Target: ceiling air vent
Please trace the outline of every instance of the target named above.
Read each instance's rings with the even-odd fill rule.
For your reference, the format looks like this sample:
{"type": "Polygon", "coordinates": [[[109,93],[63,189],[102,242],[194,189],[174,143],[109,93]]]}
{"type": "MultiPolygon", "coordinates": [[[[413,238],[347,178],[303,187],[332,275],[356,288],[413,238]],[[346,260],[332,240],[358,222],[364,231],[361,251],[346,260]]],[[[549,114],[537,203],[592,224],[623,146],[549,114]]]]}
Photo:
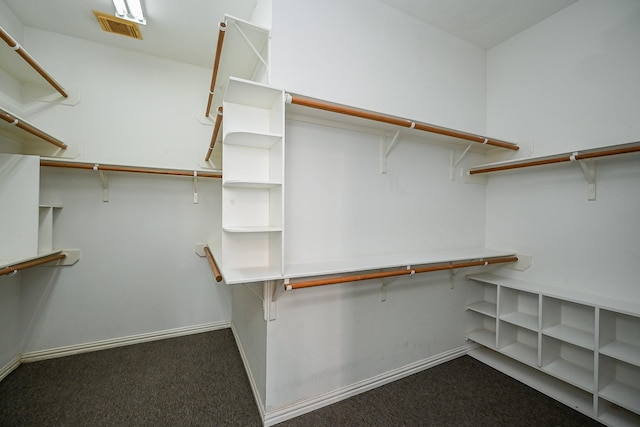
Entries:
{"type": "Polygon", "coordinates": [[[118,34],[138,39],[143,39],[140,29],[137,23],[122,19],[102,12],[94,11],[93,12],[97,19],[102,29],[107,32],[118,34]]]}

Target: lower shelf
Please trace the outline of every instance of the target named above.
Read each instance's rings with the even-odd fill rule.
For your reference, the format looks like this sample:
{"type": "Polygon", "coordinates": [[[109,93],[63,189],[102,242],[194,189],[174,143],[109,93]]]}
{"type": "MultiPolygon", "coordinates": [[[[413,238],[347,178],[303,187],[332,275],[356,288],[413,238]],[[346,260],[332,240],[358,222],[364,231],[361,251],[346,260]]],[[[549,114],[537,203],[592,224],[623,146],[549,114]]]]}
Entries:
{"type": "Polygon", "coordinates": [[[631,386],[618,381],[612,381],[603,388],[599,393],[600,397],[631,411],[640,412],[640,390],[637,389],[631,386]]]}
{"type": "Polygon", "coordinates": [[[590,417],[594,417],[593,404],[593,395],[546,374],[535,368],[523,364],[497,352],[486,348],[477,348],[467,354],[472,357],[547,395],[580,412],[590,417]]]}

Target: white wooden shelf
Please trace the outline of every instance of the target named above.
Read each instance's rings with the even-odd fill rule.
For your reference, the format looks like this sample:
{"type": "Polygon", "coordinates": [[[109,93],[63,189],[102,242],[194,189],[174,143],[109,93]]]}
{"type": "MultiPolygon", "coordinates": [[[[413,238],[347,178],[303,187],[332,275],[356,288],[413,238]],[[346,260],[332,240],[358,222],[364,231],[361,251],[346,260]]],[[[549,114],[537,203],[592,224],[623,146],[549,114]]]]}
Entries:
{"type": "Polygon", "coordinates": [[[480,301],[475,303],[469,304],[466,306],[468,310],[471,310],[487,316],[496,317],[496,307],[497,307],[495,303],[491,303],[487,301],[480,301]]]}
{"type": "Polygon", "coordinates": [[[260,189],[269,189],[278,187],[283,186],[281,182],[256,181],[225,180],[227,181],[223,181],[223,186],[231,188],[237,188],[260,189]]]}
{"type": "Polygon", "coordinates": [[[9,75],[22,85],[23,92],[28,92],[31,85],[53,89],[57,98],[62,99],[69,98],[69,94],[31,55],[26,49],[22,46],[6,31],[0,26],[0,53],[0,67],[9,75]]]}
{"type": "Polygon", "coordinates": [[[282,139],[282,135],[278,134],[262,133],[247,131],[233,131],[226,133],[224,143],[230,145],[235,145],[265,149],[270,149],[282,139]]]}
{"type": "Polygon", "coordinates": [[[516,325],[526,328],[533,331],[537,331],[538,327],[538,317],[524,313],[515,312],[500,316],[500,320],[516,325]]]}
{"type": "Polygon", "coordinates": [[[482,361],[607,425],[615,427],[640,425],[640,302],[630,300],[624,301],[531,283],[489,274],[475,274],[467,277],[472,280],[466,309],[466,338],[487,348],[474,350],[469,354],[482,361]],[[491,317],[493,299],[497,299],[497,321],[491,317]]]}
{"type": "Polygon", "coordinates": [[[589,370],[564,359],[558,359],[542,367],[542,369],[552,375],[586,391],[592,392],[594,388],[593,381],[594,372],[589,370]]]}
{"type": "Polygon", "coordinates": [[[223,227],[224,231],[232,233],[262,233],[281,232],[283,227],[256,226],[247,226],[245,227],[223,227]]]}
{"type": "Polygon", "coordinates": [[[78,156],[79,152],[77,148],[69,146],[63,142],[38,128],[15,114],[4,109],[0,108],[0,136],[5,136],[10,140],[20,144],[22,154],[62,158],[74,158],[78,156]]]}
{"type": "Polygon", "coordinates": [[[613,341],[600,348],[599,353],[640,367],[640,347],[621,341],[613,341]]]}
{"type": "Polygon", "coordinates": [[[268,82],[269,69],[268,65],[269,57],[269,29],[261,27],[249,22],[226,14],[220,28],[224,30],[218,34],[223,37],[220,53],[214,59],[215,79],[211,83],[213,93],[211,103],[211,111],[215,112],[223,102],[223,98],[227,89],[229,79],[232,77],[263,82],[268,82]],[[262,62],[260,57],[266,61],[266,65],[262,62]]]}
{"type": "Polygon", "coordinates": [[[594,350],[594,333],[565,325],[559,324],[541,330],[543,334],[590,350],[594,350]]]}
{"type": "Polygon", "coordinates": [[[466,338],[477,343],[489,348],[495,349],[495,340],[496,338],[495,331],[484,329],[479,329],[467,333],[466,338]]]}
{"type": "Polygon", "coordinates": [[[531,366],[537,366],[537,348],[529,346],[525,344],[519,342],[515,342],[500,348],[500,352],[514,359],[531,366]]]}
{"type": "Polygon", "coordinates": [[[605,399],[624,408],[634,412],[640,414],[640,389],[618,381],[612,381],[605,386],[599,393],[600,396],[605,399]]]}
{"type": "Polygon", "coordinates": [[[477,348],[468,353],[468,355],[518,380],[543,393],[588,416],[594,417],[593,404],[593,395],[554,377],[548,375],[539,369],[523,364],[507,356],[487,348],[477,348]]]}

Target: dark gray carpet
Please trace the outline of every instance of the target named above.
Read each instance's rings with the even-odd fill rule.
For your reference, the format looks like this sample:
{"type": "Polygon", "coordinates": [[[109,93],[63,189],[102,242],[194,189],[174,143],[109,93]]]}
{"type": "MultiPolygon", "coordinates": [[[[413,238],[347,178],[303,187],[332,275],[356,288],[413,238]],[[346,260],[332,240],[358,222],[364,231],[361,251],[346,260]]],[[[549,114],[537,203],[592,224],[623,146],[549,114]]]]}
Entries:
{"type": "MultiPolygon", "coordinates": [[[[22,365],[0,382],[0,426],[261,426],[259,414],[231,331],[227,329],[206,333],[26,364],[22,365]]],[[[420,373],[280,424],[281,427],[309,426],[597,426],[596,422],[469,357],[463,357],[420,373]]]]}

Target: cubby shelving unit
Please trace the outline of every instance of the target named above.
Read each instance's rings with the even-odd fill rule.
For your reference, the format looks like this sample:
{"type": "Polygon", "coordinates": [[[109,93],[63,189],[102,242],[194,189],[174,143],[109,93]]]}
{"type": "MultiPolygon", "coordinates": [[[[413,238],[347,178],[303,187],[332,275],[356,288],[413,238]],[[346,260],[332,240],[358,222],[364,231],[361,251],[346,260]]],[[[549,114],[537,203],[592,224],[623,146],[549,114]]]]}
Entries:
{"type": "Polygon", "coordinates": [[[467,277],[471,280],[466,307],[466,338],[480,345],[470,355],[607,425],[614,426],[640,426],[640,302],[622,301],[530,283],[490,274],[479,274],[467,277]]]}
{"type": "Polygon", "coordinates": [[[241,281],[267,280],[283,274],[284,193],[284,92],[253,82],[231,78],[227,87],[223,105],[225,113],[223,120],[223,160],[224,168],[222,198],[222,259],[223,270],[230,269],[237,274],[229,273],[227,282],[233,282],[235,276],[241,281]]]}
{"type": "Polygon", "coordinates": [[[71,265],[79,259],[79,251],[58,249],[54,247],[53,238],[55,218],[62,207],[58,205],[39,205],[39,159],[35,156],[0,154],[0,197],[2,201],[0,231],[3,237],[0,242],[0,275],[8,274],[39,265],[55,262],[59,265],[71,265]]]}

